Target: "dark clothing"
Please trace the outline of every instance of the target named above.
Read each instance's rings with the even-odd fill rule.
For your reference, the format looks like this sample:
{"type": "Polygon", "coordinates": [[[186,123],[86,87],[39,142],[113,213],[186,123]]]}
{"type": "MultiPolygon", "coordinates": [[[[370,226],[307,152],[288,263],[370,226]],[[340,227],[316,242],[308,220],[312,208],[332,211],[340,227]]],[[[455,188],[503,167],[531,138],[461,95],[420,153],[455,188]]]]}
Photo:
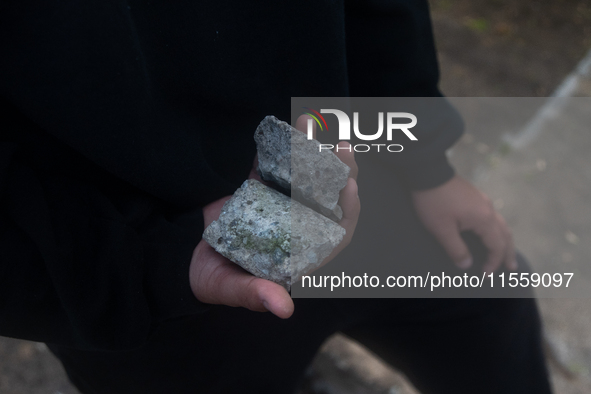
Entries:
{"type": "MultiPolygon", "coordinates": [[[[550,394],[550,390],[541,345],[540,322],[534,299],[295,299],[295,313],[289,320],[281,320],[270,314],[255,313],[239,308],[213,307],[202,314],[163,323],[146,344],[138,349],[114,353],[78,350],[62,346],[52,348],[63,362],[72,380],[85,394],[172,393],[235,393],[280,394],[293,392],[322,342],[333,333],[340,331],[358,340],[382,358],[398,368],[425,394],[550,394]]],[[[452,275],[462,275],[461,271],[454,268],[437,242],[418,221],[411,207],[408,191],[397,177],[393,177],[382,195],[363,193],[377,177],[368,177],[360,173],[359,186],[364,215],[380,213],[384,220],[397,222],[391,238],[392,250],[396,251],[388,263],[394,264],[401,260],[409,264],[428,265],[452,275]],[[387,198],[395,209],[383,210],[383,198],[387,198]]],[[[370,256],[364,239],[359,243],[355,239],[344,252],[348,256],[370,256]]],[[[478,251],[481,247],[474,237],[466,237],[477,266],[479,270],[484,260],[478,251]]],[[[355,234],[367,234],[372,221],[361,215],[355,234]]],[[[375,163],[366,162],[360,154],[358,160],[360,167],[371,173],[379,171],[375,163]]],[[[519,256],[518,260],[523,269],[524,260],[519,256]]],[[[336,259],[330,265],[342,262],[336,259]]]]}
{"type": "Polygon", "coordinates": [[[62,347],[57,352],[72,379],[84,394],[208,393],[289,394],[297,386],[318,348],[329,334],[339,330],[359,341],[403,372],[423,394],[547,394],[551,393],[545,372],[544,359],[540,346],[539,317],[533,299],[376,299],[295,299],[295,315],[286,322],[268,314],[254,313],[238,308],[214,308],[201,315],[164,323],[150,341],[140,349],[118,353],[90,352],[62,347]]]}
{"type": "MultiPolygon", "coordinates": [[[[200,206],[233,193],[250,171],[255,153],[253,134],[259,121],[269,113],[289,121],[291,96],[436,96],[438,73],[426,1],[351,2],[329,1],[260,3],[212,0],[196,2],[77,1],[4,1],[0,6],[0,95],[5,112],[1,149],[0,176],[1,219],[0,224],[0,334],[91,349],[128,349],[142,345],[158,324],[170,318],[198,313],[206,309],[193,298],[187,276],[190,257],[203,229],[200,206]]],[[[408,167],[408,181],[424,188],[446,181],[452,173],[443,155],[460,131],[433,130],[420,136],[431,160],[398,167],[403,174],[408,167]]]]}
{"type": "MultiPolygon", "coordinates": [[[[267,315],[223,307],[210,307],[196,301],[189,287],[188,270],[191,254],[203,230],[202,205],[234,192],[250,171],[255,152],[252,136],[259,121],[268,113],[288,121],[291,96],[437,96],[438,73],[426,1],[360,1],[264,2],[236,1],[118,1],[5,1],[0,4],[0,99],[5,110],[0,147],[0,334],[51,343],[58,350],[74,380],[90,392],[175,392],[175,372],[193,376],[185,384],[225,385],[211,369],[219,365],[233,381],[248,378],[233,364],[246,359],[250,347],[261,346],[269,355],[283,337],[275,332],[268,342],[248,342],[248,336],[231,336],[244,325],[255,328],[316,331],[308,319],[319,316],[334,301],[298,301],[294,318],[284,322],[267,315]],[[96,359],[108,369],[93,368],[96,359]]],[[[443,153],[460,133],[442,128],[423,132],[417,163],[393,162],[405,185],[427,189],[448,180],[452,173],[443,153]]],[[[295,367],[281,369],[287,386],[299,375],[321,341],[329,334],[363,318],[343,303],[352,319],[328,318],[300,354],[284,355],[295,367]]],[[[517,314],[512,312],[527,303],[533,345],[525,350],[527,361],[537,352],[537,323],[534,304],[519,301],[508,309],[512,325],[517,314]]],[[[382,300],[374,305],[404,311],[406,301],[382,300]]],[[[255,392],[280,392],[275,380],[255,392]]],[[[544,366],[538,354],[534,373],[543,380],[544,366]]],[[[492,301],[465,311],[482,308],[485,316],[492,301]]],[[[499,353],[482,354],[494,362],[499,353]]]]}

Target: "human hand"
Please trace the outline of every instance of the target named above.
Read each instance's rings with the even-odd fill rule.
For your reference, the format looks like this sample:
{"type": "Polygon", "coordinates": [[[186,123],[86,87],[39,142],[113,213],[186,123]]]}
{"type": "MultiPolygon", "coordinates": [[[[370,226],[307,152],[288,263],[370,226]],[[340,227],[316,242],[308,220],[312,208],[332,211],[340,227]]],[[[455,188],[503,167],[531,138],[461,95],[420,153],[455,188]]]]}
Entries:
{"type": "Polygon", "coordinates": [[[517,264],[511,232],[502,216],[496,212],[489,198],[461,177],[456,176],[441,186],[432,189],[412,192],[412,200],[419,217],[428,230],[435,236],[457,266],[462,269],[468,269],[473,263],[472,257],[460,235],[462,231],[471,230],[479,236],[488,250],[488,256],[483,268],[486,273],[494,272],[504,263],[509,270],[517,270],[517,264]]]}
{"type": "MultiPolygon", "coordinates": [[[[195,296],[199,301],[210,304],[218,304],[236,307],[243,307],[253,311],[265,312],[269,311],[281,318],[288,318],[293,314],[294,304],[288,292],[281,286],[265,279],[257,278],[217,252],[205,241],[201,240],[193,252],[189,274],[191,288],[195,296]]],[[[206,227],[219,217],[223,205],[231,196],[227,196],[211,203],[203,208],[204,222],[206,227]]]]}
{"type": "MultiPolygon", "coordinates": [[[[247,308],[249,310],[262,312],[269,311],[281,318],[288,318],[293,314],[294,308],[293,302],[287,291],[281,286],[273,282],[254,276],[218,253],[202,239],[193,252],[189,273],[191,289],[198,300],[205,303],[247,308]]],[[[349,244],[356,226],[360,209],[356,180],[358,170],[352,152],[342,150],[336,154],[341,160],[351,168],[350,177],[347,184],[340,194],[339,204],[343,211],[343,217],[339,223],[347,231],[344,239],[323,263],[327,263],[349,244]]],[[[205,227],[218,218],[224,203],[231,197],[227,196],[209,204],[203,208],[205,227]]],[[[249,178],[261,180],[256,171],[257,160],[256,157],[249,178]]],[[[301,131],[305,130],[298,118],[297,126],[301,131]]]]}
{"type": "MultiPolygon", "coordinates": [[[[346,234],[341,242],[321,264],[317,269],[323,266],[333,259],[351,242],[358,220],[360,212],[360,203],[357,184],[358,168],[355,160],[354,153],[348,142],[342,141],[338,144],[339,148],[334,152],[340,160],[350,168],[349,178],[346,186],[340,191],[339,204],[343,212],[342,219],[337,223],[346,230],[346,234]]],[[[307,121],[312,118],[307,115],[302,115],[297,119],[295,128],[305,133],[307,132],[307,121]]],[[[316,124],[313,122],[313,136],[316,137],[316,124]]]]}

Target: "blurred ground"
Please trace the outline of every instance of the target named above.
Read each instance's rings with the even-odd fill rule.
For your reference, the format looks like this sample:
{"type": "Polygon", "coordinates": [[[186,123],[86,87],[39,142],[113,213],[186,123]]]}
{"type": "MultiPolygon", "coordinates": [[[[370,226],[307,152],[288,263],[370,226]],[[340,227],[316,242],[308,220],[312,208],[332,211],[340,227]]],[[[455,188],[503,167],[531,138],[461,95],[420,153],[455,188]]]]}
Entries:
{"type": "Polygon", "coordinates": [[[74,394],[79,393],[68,382],[60,363],[50,353],[45,344],[4,338],[0,337],[0,393],[5,394],[74,394]]]}
{"type": "MultiPolygon", "coordinates": [[[[443,92],[450,97],[457,96],[547,96],[553,93],[591,47],[591,3],[581,0],[431,0],[433,18],[441,65],[443,92]]],[[[489,193],[514,230],[518,246],[535,265],[558,262],[565,265],[587,260],[591,254],[589,200],[591,196],[591,167],[587,155],[591,148],[591,133],[576,133],[577,127],[565,128],[556,123],[548,125],[526,148],[510,150],[503,138],[504,128],[469,129],[467,135],[453,151],[452,159],[461,174],[472,180],[489,193]],[[551,132],[559,129],[564,139],[551,132]]],[[[541,299],[540,304],[545,321],[555,388],[559,394],[591,394],[591,310],[588,299],[541,299]]],[[[310,370],[306,393],[366,393],[411,394],[416,393],[400,374],[386,366],[358,345],[341,336],[336,336],[326,343],[310,370]]],[[[44,345],[0,337],[0,394],[75,394],[76,390],[69,385],[61,367],[44,345]]],[[[573,95],[591,97],[591,75],[582,80],[573,95]]],[[[523,125],[534,115],[539,108],[534,106],[521,111],[523,125]]]]}
{"type": "MultiPolygon", "coordinates": [[[[591,141],[588,124],[577,124],[577,119],[589,117],[577,115],[577,111],[588,111],[591,106],[590,100],[572,102],[558,114],[539,127],[536,138],[521,148],[511,150],[511,144],[506,144],[503,134],[514,130],[469,128],[466,135],[453,151],[452,160],[461,174],[472,180],[490,196],[513,230],[517,245],[537,270],[549,269],[555,272],[559,269],[588,277],[589,272],[577,272],[577,267],[588,266],[591,249],[591,211],[588,207],[591,200],[591,164],[588,157],[591,141]]],[[[584,1],[514,1],[498,0],[484,1],[431,1],[442,72],[442,91],[449,96],[514,96],[531,97],[567,93],[571,96],[591,97],[591,69],[580,70],[576,86],[566,86],[576,75],[575,68],[591,47],[591,3],[584,1]]],[[[588,299],[540,299],[554,387],[558,394],[591,394],[591,310],[588,299]]],[[[535,116],[539,108],[523,108],[524,124],[535,116]]]]}
{"type": "MultiPolygon", "coordinates": [[[[552,116],[545,117],[545,111],[536,115],[545,119],[537,130],[537,136],[523,147],[504,153],[500,150],[491,153],[484,171],[476,174],[475,184],[490,196],[513,230],[517,246],[529,259],[535,271],[555,273],[569,272],[574,273],[573,279],[584,285],[586,289],[590,289],[591,267],[588,260],[591,255],[591,179],[591,163],[589,159],[591,148],[591,133],[589,133],[591,101],[591,89],[583,82],[573,93],[582,97],[556,99],[565,106],[552,116]]],[[[539,302],[545,326],[547,344],[556,392],[562,394],[578,394],[591,393],[591,308],[589,304],[589,291],[585,290],[584,298],[575,299],[569,298],[563,299],[541,298],[539,302]]],[[[584,82],[591,82],[591,55],[587,70],[584,82]]],[[[465,145],[457,149],[470,149],[465,145]]]]}
{"type": "Polygon", "coordinates": [[[479,97],[490,96],[504,97],[508,96],[523,97],[549,96],[591,46],[591,3],[585,0],[431,0],[432,15],[442,72],[441,88],[446,95],[479,97]]]}

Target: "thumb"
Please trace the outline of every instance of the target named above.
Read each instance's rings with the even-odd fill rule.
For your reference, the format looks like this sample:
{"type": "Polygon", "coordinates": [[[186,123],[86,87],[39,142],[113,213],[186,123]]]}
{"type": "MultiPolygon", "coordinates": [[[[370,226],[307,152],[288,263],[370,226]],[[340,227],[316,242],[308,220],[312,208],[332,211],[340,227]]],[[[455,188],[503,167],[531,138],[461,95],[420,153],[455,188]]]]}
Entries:
{"type": "MultiPolygon", "coordinates": [[[[307,134],[308,125],[308,121],[313,119],[311,116],[307,115],[300,115],[297,120],[295,128],[300,131],[306,134],[307,134]]],[[[312,122],[313,138],[316,139],[316,123],[312,122]]]]}
{"type": "Polygon", "coordinates": [[[217,288],[215,299],[212,303],[232,306],[243,307],[253,311],[269,311],[279,317],[284,318],[290,317],[293,312],[293,302],[285,289],[279,285],[270,281],[255,277],[240,268],[231,262],[230,270],[224,275],[220,269],[218,272],[223,274],[218,278],[213,278],[213,282],[217,288]]]}
{"type": "Polygon", "coordinates": [[[433,229],[433,233],[457,267],[461,269],[467,269],[471,267],[473,263],[473,260],[467,246],[461,237],[458,229],[453,226],[443,226],[433,229]]]}
{"type": "Polygon", "coordinates": [[[197,299],[204,303],[225,305],[235,307],[243,307],[253,311],[269,311],[281,318],[287,318],[292,315],[294,308],[293,302],[287,291],[281,286],[270,281],[255,277],[219,254],[202,240],[196,248],[190,270],[191,287],[197,299]]]}

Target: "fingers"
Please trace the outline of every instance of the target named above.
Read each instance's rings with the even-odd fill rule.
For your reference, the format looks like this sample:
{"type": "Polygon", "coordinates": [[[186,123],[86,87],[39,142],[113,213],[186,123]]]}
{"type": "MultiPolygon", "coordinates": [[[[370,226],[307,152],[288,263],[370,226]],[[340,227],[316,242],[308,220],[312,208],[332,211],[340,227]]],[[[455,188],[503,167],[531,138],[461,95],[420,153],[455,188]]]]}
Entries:
{"type": "Polygon", "coordinates": [[[264,307],[273,314],[283,319],[290,318],[294,311],[294,305],[293,301],[285,289],[275,283],[262,279],[257,278],[255,286],[258,286],[257,293],[264,307]]]}
{"type": "Polygon", "coordinates": [[[514,246],[511,233],[504,219],[496,212],[490,199],[468,182],[457,176],[437,188],[413,192],[412,196],[414,205],[419,217],[427,229],[433,233],[445,249],[450,257],[459,268],[466,269],[473,265],[472,257],[460,234],[461,231],[472,231],[478,235],[489,252],[483,266],[484,272],[492,272],[496,270],[503,264],[510,270],[517,269],[514,246]]]}
{"type": "Polygon", "coordinates": [[[498,213],[496,213],[497,219],[501,226],[501,230],[504,237],[507,241],[506,253],[505,253],[504,260],[503,258],[506,268],[512,271],[517,271],[518,267],[513,237],[512,233],[504,218],[498,213]]]}
{"type": "MultiPolygon", "coordinates": [[[[351,149],[351,145],[347,141],[342,141],[338,143],[337,147],[334,152],[340,160],[348,166],[349,166],[351,170],[349,176],[357,181],[358,167],[355,161],[353,149],[351,149]]],[[[307,134],[308,126],[308,121],[312,121],[313,138],[316,139],[316,124],[312,118],[308,115],[300,115],[297,120],[295,128],[307,134]]]]}
{"type": "Polygon", "coordinates": [[[358,167],[355,160],[354,153],[353,149],[351,149],[351,145],[345,141],[339,142],[335,151],[336,156],[345,164],[350,167],[349,177],[357,181],[358,171],[358,167]]]}
{"type": "Polygon", "coordinates": [[[353,230],[357,224],[361,210],[361,204],[359,200],[359,192],[357,186],[357,181],[353,178],[348,178],[347,184],[341,192],[339,200],[339,204],[343,211],[343,217],[339,222],[340,226],[346,229],[350,228],[353,230]]]}
{"type": "Polygon", "coordinates": [[[279,285],[270,281],[255,277],[219,254],[204,241],[201,241],[195,250],[191,264],[190,271],[191,288],[196,297],[202,302],[210,304],[218,304],[237,307],[241,307],[260,312],[269,311],[281,318],[289,318],[293,313],[294,307],[293,302],[287,291],[279,285]]]}
{"type": "Polygon", "coordinates": [[[493,223],[483,228],[475,228],[474,230],[480,237],[488,251],[488,255],[483,267],[483,271],[490,273],[496,271],[501,265],[506,254],[507,246],[507,241],[502,232],[499,225],[497,223],[493,223]]]}
{"type": "Polygon", "coordinates": [[[346,230],[346,234],[343,240],[326,261],[330,261],[335,256],[349,244],[357,224],[360,212],[360,202],[357,183],[358,167],[355,161],[354,154],[349,143],[345,141],[341,141],[337,146],[335,153],[341,161],[350,167],[349,177],[347,183],[340,193],[339,202],[343,212],[343,216],[338,224],[346,230]]]}
{"type": "Polygon", "coordinates": [[[358,189],[357,184],[354,178],[349,178],[347,184],[340,194],[339,204],[341,207],[343,212],[343,216],[339,223],[347,232],[346,237],[351,238],[356,227],[360,212],[360,200],[358,194],[358,189]]]}
{"type": "Polygon", "coordinates": [[[308,128],[308,121],[310,120],[312,121],[313,139],[316,139],[316,124],[314,120],[311,116],[307,115],[300,115],[297,120],[295,128],[300,131],[307,134],[308,128]]]}
{"type": "Polygon", "coordinates": [[[471,267],[473,263],[473,259],[467,246],[461,236],[458,227],[452,221],[433,227],[432,232],[457,267],[461,269],[467,269],[471,267]]]}
{"type": "Polygon", "coordinates": [[[358,194],[357,182],[353,178],[349,178],[346,186],[340,193],[339,205],[340,205],[343,211],[343,216],[339,223],[340,226],[344,228],[346,232],[344,238],[340,243],[322,263],[318,268],[322,267],[333,259],[351,242],[358,220],[360,212],[360,200],[358,194]]]}
{"type": "Polygon", "coordinates": [[[506,268],[513,271],[517,269],[517,263],[513,238],[510,230],[505,220],[491,205],[484,216],[476,221],[470,229],[474,231],[481,239],[488,251],[488,255],[483,267],[483,271],[490,273],[495,271],[504,264],[506,268]]]}
{"type": "MultiPolygon", "coordinates": [[[[483,271],[490,273],[496,271],[504,263],[508,270],[517,270],[517,265],[513,240],[509,228],[504,224],[504,220],[497,219],[495,222],[477,227],[471,228],[481,239],[488,251],[488,255],[483,267],[483,271]]],[[[458,229],[452,224],[448,225],[443,225],[433,228],[433,233],[457,267],[461,269],[467,269],[471,267],[474,262],[467,246],[463,240],[458,229]]]]}
{"type": "MultiPolygon", "coordinates": [[[[358,167],[355,161],[354,153],[349,143],[345,141],[342,141],[338,143],[337,147],[334,152],[340,160],[351,168],[351,172],[349,176],[356,180],[358,172],[358,167]]],[[[295,128],[307,134],[308,126],[308,121],[311,120],[312,122],[313,136],[314,140],[316,137],[316,124],[312,118],[308,115],[302,115],[298,117],[295,128]]]]}

